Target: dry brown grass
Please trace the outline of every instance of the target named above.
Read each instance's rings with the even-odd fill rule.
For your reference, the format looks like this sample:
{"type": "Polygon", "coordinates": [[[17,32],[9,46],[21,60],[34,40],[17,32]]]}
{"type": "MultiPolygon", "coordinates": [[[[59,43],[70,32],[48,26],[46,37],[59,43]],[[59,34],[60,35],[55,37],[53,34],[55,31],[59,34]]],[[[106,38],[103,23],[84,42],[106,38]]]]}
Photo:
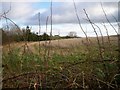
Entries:
{"type": "MultiPolygon", "coordinates": [[[[49,41],[43,41],[40,42],[41,46],[45,46],[46,44],[46,47],[53,47],[53,48],[57,47],[63,49],[61,48],[65,49],[63,48],[69,48],[74,47],[74,48],[81,45],[81,46],[87,44],[86,39],[87,38],[74,38],[70,39],[64,39],[56,40],[52,40],[50,44],[49,45],[49,41]],[[47,42],[47,44],[45,43],[47,42]]],[[[27,44],[30,50],[34,52],[35,52],[35,50],[34,46],[38,46],[40,44],[37,42],[28,42],[27,44]]],[[[24,46],[24,42],[19,42],[17,43],[11,43],[11,49],[16,48],[14,47],[18,48],[22,48],[24,46]]],[[[115,36],[114,36],[110,37],[111,44],[112,43],[116,43],[114,44],[118,43],[118,38],[115,36]]],[[[97,40],[96,37],[89,37],[89,40],[92,42],[89,44],[93,45],[96,44],[97,40]]],[[[7,51],[8,49],[8,45],[5,45],[3,46],[0,47],[4,50],[2,51],[7,51]]],[[[108,39],[106,35],[104,38],[105,43],[108,43],[108,39]]],[[[103,38],[99,37],[100,41],[101,41],[101,39],[103,38]]]]}

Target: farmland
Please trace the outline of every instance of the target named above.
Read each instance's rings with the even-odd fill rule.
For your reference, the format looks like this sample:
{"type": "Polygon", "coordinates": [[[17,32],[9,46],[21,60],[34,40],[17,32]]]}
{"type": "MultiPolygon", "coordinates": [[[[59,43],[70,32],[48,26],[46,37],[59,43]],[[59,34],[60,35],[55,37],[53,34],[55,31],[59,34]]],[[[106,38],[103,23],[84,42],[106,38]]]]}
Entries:
{"type": "MultiPolygon", "coordinates": [[[[100,49],[103,51],[99,52],[99,45],[98,45],[96,37],[89,37],[89,42],[86,41],[86,38],[82,38],[64,39],[48,41],[34,42],[27,42],[11,43],[10,47],[10,49],[8,45],[4,45],[3,48],[3,87],[6,88],[35,88],[34,86],[36,83],[38,87],[42,89],[45,88],[80,88],[82,89],[87,88],[89,89],[94,88],[92,89],[101,88],[119,88],[119,74],[117,74],[119,70],[118,69],[118,49],[119,51],[118,44],[118,40],[117,36],[111,36],[110,39],[110,44],[108,41],[108,36],[104,37],[104,48],[103,45],[100,49]],[[99,55],[102,53],[102,57],[99,55]]],[[[100,36],[99,38],[101,46],[102,45],[101,38],[100,36]]]]}

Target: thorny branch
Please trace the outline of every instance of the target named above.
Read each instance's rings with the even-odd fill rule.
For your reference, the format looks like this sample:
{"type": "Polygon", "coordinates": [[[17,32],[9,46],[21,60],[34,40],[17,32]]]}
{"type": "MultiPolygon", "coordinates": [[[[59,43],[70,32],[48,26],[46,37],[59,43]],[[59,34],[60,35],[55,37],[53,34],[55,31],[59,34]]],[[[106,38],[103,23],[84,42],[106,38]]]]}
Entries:
{"type": "Polygon", "coordinates": [[[98,35],[94,26],[93,25],[93,24],[88,15],[85,9],[83,9],[87,18],[93,29],[97,37],[97,41],[99,46],[100,56],[103,61],[103,58],[101,48],[100,42],[98,36],[98,35]]]}
{"type": "MultiPolygon", "coordinates": [[[[41,31],[41,27],[40,16],[40,12],[39,11],[38,16],[39,28],[39,36],[41,31]]],[[[39,56],[40,54],[40,36],[39,38],[39,56]]]]}
{"type": "MultiPolygon", "coordinates": [[[[9,78],[3,79],[2,82],[6,82],[5,81],[14,79],[19,77],[28,75],[33,74],[38,74],[35,72],[26,72],[28,73],[23,73],[9,78]]],[[[40,72],[40,74],[41,74],[41,73],[40,72]]]]}
{"type": "MultiPolygon", "coordinates": [[[[106,13],[103,7],[102,3],[101,2],[101,6],[106,19],[110,26],[113,28],[117,35],[118,39],[118,46],[119,50],[118,57],[120,60],[120,35],[115,28],[111,23],[108,18],[106,13]]],[[[120,63],[117,63],[118,68],[120,69],[120,65],[120,63]]],[[[119,74],[120,72],[120,71],[119,69],[119,74]]],[[[115,17],[114,19],[116,20],[115,17]]],[[[119,27],[119,24],[118,25],[119,27]]]]}
{"type": "MultiPolygon", "coordinates": [[[[93,25],[93,24],[88,15],[85,9],[83,9],[87,18],[89,21],[92,27],[93,28],[96,35],[99,48],[99,53],[102,63],[104,59],[102,52],[103,54],[102,50],[98,36],[98,35],[94,26],[93,25]]],[[[105,70],[106,76],[107,79],[108,75],[108,71],[106,66],[104,62],[103,65],[105,70]]]]}
{"type": "Polygon", "coordinates": [[[19,26],[12,20],[9,18],[5,16],[3,16],[3,17],[11,22],[16,26],[18,30],[20,30],[19,26]]]}
{"type": "Polygon", "coordinates": [[[118,33],[114,26],[113,26],[109,20],[105,11],[101,2],[101,7],[105,16],[106,19],[110,25],[114,30],[117,34],[118,36],[118,33]]]}
{"type": "Polygon", "coordinates": [[[80,28],[84,34],[86,38],[88,43],[89,43],[89,40],[86,33],[83,28],[81,24],[81,22],[77,12],[77,8],[74,0],[73,1],[75,12],[79,25],[80,28]]]}
{"type": "MultiPolygon", "coordinates": [[[[10,8],[5,12],[1,15],[0,14],[0,18],[3,17],[3,16],[8,14],[11,10],[11,1],[10,4],[10,8]]],[[[3,4],[2,3],[2,5],[3,5],[3,4]]]]}
{"type": "Polygon", "coordinates": [[[50,38],[49,43],[50,47],[48,51],[48,56],[49,58],[51,47],[50,43],[51,45],[52,34],[52,0],[51,1],[51,7],[50,5],[51,17],[50,15],[51,19],[51,27],[50,34],[50,38]]]}
{"type": "MultiPolygon", "coordinates": [[[[91,22],[92,24],[96,26],[99,30],[102,38],[102,44],[104,47],[104,40],[103,35],[101,29],[98,25],[93,22],[91,22]]],[[[89,22],[89,20],[85,19],[86,20],[89,22]]]]}

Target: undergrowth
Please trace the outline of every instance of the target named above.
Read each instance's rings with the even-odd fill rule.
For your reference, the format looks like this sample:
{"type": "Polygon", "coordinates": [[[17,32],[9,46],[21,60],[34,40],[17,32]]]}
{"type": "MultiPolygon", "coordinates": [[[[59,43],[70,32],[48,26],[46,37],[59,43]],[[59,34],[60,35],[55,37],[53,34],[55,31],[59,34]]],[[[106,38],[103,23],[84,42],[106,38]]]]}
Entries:
{"type": "MultiPolygon", "coordinates": [[[[116,50],[117,47],[115,45],[112,49],[112,59],[111,58],[110,54],[109,49],[105,48],[103,54],[103,60],[100,59],[99,52],[97,46],[91,47],[90,45],[89,52],[86,48],[86,50],[83,50],[87,47],[83,45],[83,46],[72,47],[64,48],[65,49],[58,47],[52,47],[50,51],[50,56],[46,54],[45,55],[45,50],[47,51],[51,48],[47,48],[47,49],[43,46],[41,46],[41,54],[38,54],[33,52],[29,52],[21,53],[21,49],[19,48],[15,48],[10,51],[11,52],[5,53],[3,51],[3,87],[6,88],[34,88],[34,85],[36,82],[40,89],[45,88],[83,88],[81,89],[87,88],[91,89],[102,88],[119,88],[119,77],[117,63],[118,59],[117,55],[118,53],[116,50]]],[[[37,46],[35,44],[34,46],[35,50],[37,50],[37,46]]]]}

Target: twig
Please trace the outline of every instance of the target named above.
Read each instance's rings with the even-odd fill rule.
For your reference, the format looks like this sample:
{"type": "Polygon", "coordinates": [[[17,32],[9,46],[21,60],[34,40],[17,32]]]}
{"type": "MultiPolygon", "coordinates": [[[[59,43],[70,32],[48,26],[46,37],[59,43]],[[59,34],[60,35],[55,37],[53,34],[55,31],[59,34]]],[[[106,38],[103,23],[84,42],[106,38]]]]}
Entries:
{"type": "Polygon", "coordinates": [[[99,80],[97,79],[98,85],[100,89],[101,87],[99,80]]]}
{"type": "Polygon", "coordinates": [[[50,55],[51,46],[50,43],[51,45],[52,35],[52,0],[51,1],[51,8],[50,6],[51,14],[51,24],[50,37],[49,44],[50,48],[48,50],[48,58],[50,55]]]}
{"type": "Polygon", "coordinates": [[[113,87],[111,83],[107,82],[104,81],[99,79],[100,78],[95,77],[97,76],[93,74],[94,78],[96,78],[97,81],[101,82],[109,87],[114,88],[116,87],[113,87]]]}
{"type": "Polygon", "coordinates": [[[52,38],[52,0],[51,1],[51,10],[50,8],[51,12],[51,28],[50,35],[52,38]]]}
{"type": "MultiPolygon", "coordinates": [[[[46,35],[45,46],[45,51],[44,55],[45,53],[44,58],[45,67],[47,68],[48,66],[48,62],[47,64],[48,59],[48,55],[47,57],[48,54],[46,54],[50,52],[47,52],[47,37],[48,36],[46,35]]],[[[47,16],[46,23],[46,33],[47,35],[47,26],[48,22],[49,16],[47,16]]]]}
{"type": "MultiPolygon", "coordinates": [[[[0,18],[4,16],[5,15],[6,16],[11,10],[11,1],[10,3],[10,7],[7,11],[0,15],[0,18]]],[[[2,5],[3,5],[3,4],[2,3],[2,5]]]]}
{"type": "MultiPolygon", "coordinates": [[[[74,8],[75,12],[78,22],[80,28],[84,34],[86,38],[87,43],[86,46],[87,51],[90,52],[90,47],[89,49],[90,43],[90,41],[86,33],[83,28],[79,17],[77,12],[77,8],[74,0],[73,0],[74,8]]],[[[87,58],[90,58],[90,54],[89,57],[87,58]]]]}
{"type": "MultiPolygon", "coordinates": [[[[28,73],[23,73],[9,78],[1,80],[3,81],[1,82],[6,82],[6,81],[14,79],[19,77],[28,75],[33,74],[38,74],[35,72],[26,72],[28,73]]],[[[44,73],[39,73],[42,74],[44,73]]]]}
{"type": "MultiPolygon", "coordinates": [[[[9,18],[5,16],[2,17],[8,20],[16,26],[19,31],[21,31],[20,27],[12,20],[9,18]]],[[[19,33],[18,32],[18,34],[19,34],[19,33]]]]}
{"type": "Polygon", "coordinates": [[[8,20],[14,24],[17,28],[18,29],[20,30],[19,26],[12,20],[9,18],[5,16],[2,17],[8,20]]]}
{"type": "MultiPolygon", "coordinates": [[[[119,51],[118,58],[120,61],[120,33],[119,32],[120,28],[120,24],[118,20],[112,15],[116,22],[117,22],[118,28],[118,45],[119,51]]],[[[120,64],[118,64],[119,70],[120,68],[120,66],[119,68],[120,64]]],[[[118,13],[118,15],[119,15],[119,14],[118,13]]],[[[119,16],[118,17],[119,19],[119,16]]],[[[120,74],[120,71],[119,72],[120,74]]]]}
{"type": "Polygon", "coordinates": [[[29,32],[26,31],[30,29],[27,27],[26,28],[24,39],[24,50],[23,54],[26,53],[26,49],[29,50],[29,47],[27,43],[29,42],[27,42],[28,40],[26,39],[30,38],[28,36],[29,32]]]}
{"type": "Polygon", "coordinates": [[[111,80],[110,83],[112,83],[112,82],[115,78],[116,76],[120,76],[120,74],[115,74],[111,80]]]}
{"type": "Polygon", "coordinates": [[[103,59],[103,54],[100,43],[97,32],[96,31],[91,20],[90,19],[85,9],[83,9],[85,13],[87,18],[89,21],[91,25],[94,30],[95,33],[97,37],[97,40],[99,48],[99,53],[101,60],[103,63],[103,64],[105,70],[106,76],[106,80],[108,77],[108,70],[104,62],[103,62],[104,58],[103,59]]]}
{"type": "MultiPolygon", "coordinates": [[[[113,28],[117,35],[118,39],[118,45],[119,51],[120,53],[120,35],[115,28],[111,23],[108,18],[106,13],[103,7],[102,3],[101,2],[101,7],[102,9],[106,19],[110,26],[113,28]]],[[[120,70],[120,63],[117,63],[117,65],[119,69],[120,70]]],[[[119,60],[120,58],[120,54],[119,52],[118,55],[119,60]]],[[[120,72],[119,70],[119,74],[120,72]]],[[[118,26],[119,26],[119,25],[118,24],[118,26]]]]}
{"type": "Polygon", "coordinates": [[[103,81],[97,78],[96,78],[98,81],[103,83],[107,85],[109,87],[114,88],[116,87],[110,86],[112,85],[108,82],[103,81]]]}
{"type": "Polygon", "coordinates": [[[84,71],[82,71],[83,79],[82,83],[83,81],[83,89],[85,89],[85,80],[84,71]]]}
{"type": "MultiPolygon", "coordinates": [[[[51,44],[52,34],[52,0],[51,1],[51,8],[50,6],[51,14],[51,26],[50,35],[49,46],[51,44]]],[[[46,59],[45,60],[45,66],[46,68],[45,73],[48,71],[46,71],[48,68],[48,63],[46,59]]],[[[48,50],[48,53],[47,56],[48,54],[47,59],[48,59],[50,55],[51,45],[48,50]]],[[[46,79],[47,81],[47,76],[45,79],[45,86],[44,86],[45,88],[47,84],[46,79]]],[[[47,29],[48,17],[47,16],[46,25],[46,31],[47,29]]]]}
{"type": "Polygon", "coordinates": [[[74,7],[76,15],[79,25],[80,28],[84,34],[88,43],[89,43],[89,40],[86,33],[83,28],[81,24],[81,22],[77,12],[77,8],[74,0],[73,1],[74,7]]]}
{"type": "MultiPolygon", "coordinates": [[[[104,40],[103,35],[101,29],[98,25],[93,22],[91,22],[92,24],[96,26],[99,30],[102,38],[102,46],[104,46],[104,40]]],[[[86,20],[89,22],[89,20],[85,19],[86,20]]]]}
{"type": "Polygon", "coordinates": [[[113,19],[114,18],[118,25],[119,28],[120,26],[119,21],[117,20],[115,16],[112,15],[113,19]]]}
{"type": "MultiPolygon", "coordinates": [[[[10,45],[10,36],[8,35],[8,49],[9,49],[9,54],[11,50],[11,45],[10,45]]],[[[8,32],[11,32],[9,31],[8,19],[7,18],[5,18],[6,22],[7,25],[6,26],[7,26],[7,30],[8,30],[8,32]]],[[[4,12],[5,17],[7,17],[7,14],[11,10],[11,7],[10,8],[7,13],[6,12],[4,12]]],[[[11,6],[11,5],[10,5],[11,6]]]]}
{"type": "Polygon", "coordinates": [[[114,26],[113,26],[109,20],[105,11],[101,2],[101,7],[105,16],[105,17],[107,21],[114,30],[118,36],[118,33],[114,26]]]}
{"type": "Polygon", "coordinates": [[[98,36],[98,35],[94,26],[93,25],[93,24],[88,15],[85,9],[83,9],[87,18],[93,29],[96,35],[99,48],[100,53],[99,51],[99,53],[102,60],[103,60],[103,58],[101,48],[100,42],[98,36]]]}
{"type": "MultiPolygon", "coordinates": [[[[39,28],[39,36],[41,31],[41,27],[40,16],[40,12],[39,11],[38,16],[39,28]]],[[[39,37],[39,56],[40,54],[40,35],[39,37]]]]}
{"type": "Polygon", "coordinates": [[[104,27],[105,28],[108,39],[109,46],[111,46],[110,38],[108,30],[104,22],[103,22],[102,26],[103,24],[104,27]]]}
{"type": "Polygon", "coordinates": [[[112,54],[113,56],[111,48],[111,43],[109,33],[107,28],[104,22],[103,22],[102,26],[103,24],[104,27],[106,31],[107,37],[108,38],[109,50],[111,55],[110,56],[112,57],[110,58],[114,58],[112,56],[112,54]]]}

